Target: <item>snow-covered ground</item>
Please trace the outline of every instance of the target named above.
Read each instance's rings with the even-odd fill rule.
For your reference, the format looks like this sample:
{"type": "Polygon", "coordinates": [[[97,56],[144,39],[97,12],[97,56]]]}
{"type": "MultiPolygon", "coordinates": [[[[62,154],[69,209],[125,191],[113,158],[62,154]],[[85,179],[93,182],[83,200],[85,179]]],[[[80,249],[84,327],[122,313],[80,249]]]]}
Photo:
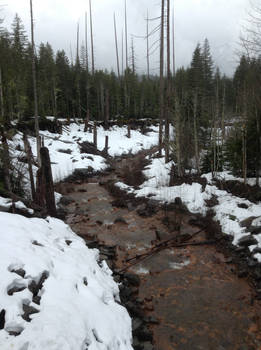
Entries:
{"type": "MultiPolygon", "coordinates": [[[[147,179],[137,190],[119,181],[116,185],[122,189],[130,193],[134,193],[138,197],[148,196],[153,199],[170,203],[174,201],[176,197],[180,197],[190,212],[205,215],[209,208],[205,202],[215,195],[219,203],[212,208],[216,214],[214,218],[220,222],[223,232],[233,236],[233,244],[237,245],[239,240],[250,233],[239,224],[244,220],[250,217],[261,217],[261,203],[255,204],[247,200],[234,196],[226,191],[222,191],[212,184],[209,174],[202,175],[208,179],[208,183],[204,191],[201,184],[197,183],[187,184],[183,183],[182,185],[169,187],[170,171],[171,163],[165,164],[164,158],[153,158],[151,164],[145,169],[144,173],[147,179]],[[241,208],[237,206],[244,203],[246,208],[241,208]]],[[[258,244],[249,247],[251,251],[257,247],[261,248],[261,234],[253,235],[257,240],[258,244]]],[[[255,256],[261,263],[261,254],[256,253],[255,256]]],[[[261,222],[257,223],[253,222],[252,225],[261,226],[261,222]]],[[[227,174],[226,179],[230,176],[227,174]]]]}
{"type": "MultiPolygon", "coordinates": [[[[132,350],[131,320],[125,308],[120,305],[118,285],[113,281],[112,273],[104,261],[98,265],[99,252],[94,249],[88,249],[82,239],[72,232],[70,228],[61,221],[50,217],[45,220],[33,218],[29,219],[19,215],[6,213],[12,205],[33,214],[21,201],[12,204],[12,200],[0,197],[0,221],[1,225],[0,262],[1,279],[0,290],[0,326],[0,350],[6,350],[104,350],[132,350]],[[36,285],[36,295],[33,289],[36,285]]],[[[61,135],[40,131],[49,150],[54,181],[59,181],[72,174],[75,168],[89,168],[94,172],[105,170],[107,166],[106,159],[100,156],[80,152],[79,143],[86,141],[93,142],[93,134],[83,131],[85,125],[73,123],[61,135]]],[[[100,126],[97,131],[98,150],[104,150],[105,136],[109,136],[109,155],[114,156],[129,152],[136,153],[142,149],[149,148],[157,144],[158,139],[156,129],[144,136],[138,131],[131,131],[131,138],[127,138],[127,127],[114,127],[106,131],[100,126]]],[[[18,133],[9,144],[15,168],[26,171],[27,165],[16,160],[24,156],[22,134],[18,133]]],[[[36,138],[28,137],[35,157],[36,155],[36,138]]],[[[25,186],[29,190],[28,176],[25,180],[25,186]]],[[[56,194],[57,202],[60,196],[56,194]]],[[[34,167],[34,173],[38,168],[34,167]]]]}
{"type": "Polygon", "coordinates": [[[126,310],[119,303],[119,292],[117,284],[113,280],[110,270],[104,261],[100,267],[97,262],[99,254],[96,249],[88,249],[82,239],[72,232],[70,228],[60,220],[51,218],[43,219],[30,219],[17,215],[0,212],[1,231],[0,260],[1,281],[0,288],[0,312],[5,309],[5,322],[4,329],[0,330],[0,350],[6,350],[88,350],[131,350],[131,320],[126,310]],[[33,284],[37,285],[44,275],[46,279],[37,294],[33,297],[32,288],[33,284]],[[25,312],[29,306],[35,312],[26,320],[25,312]]]}
{"type": "MultiPolygon", "coordinates": [[[[41,131],[40,133],[44,138],[45,147],[48,147],[52,164],[52,169],[54,181],[58,181],[62,180],[73,173],[74,169],[79,168],[86,168],[91,167],[96,172],[105,170],[107,166],[105,158],[97,155],[82,153],[81,155],[79,144],[85,141],[93,142],[93,134],[88,132],[84,132],[84,124],[79,124],[73,123],[64,128],[63,134],[54,134],[47,131],[41,131]]],[[[101,152],[105,146],[105,136],[109,136],[109,148],[108,153],[112,156],[116,156],[129,153],[130,152],[134,154],[138,152],[142,149],[147,149],[157,144],[158,140],[157,127],[151,127],[153,131],[145,135],[136,130],[131,130],[131,138],[127,138],[127,127],[119,127],[115,126],[105,131],[103,127],[97,127],[97,147],[101,152]]],[[[14,157],[19,157],[21,153],[20,149],[24,149],[22,138],[22,134],[18,133],[15,137],[13,142],[10,142],[14,157]]],[[[36,145],[35,138],[30,137],[29,141],[31,145],[34,156],[36,156],[36,145]]]]}

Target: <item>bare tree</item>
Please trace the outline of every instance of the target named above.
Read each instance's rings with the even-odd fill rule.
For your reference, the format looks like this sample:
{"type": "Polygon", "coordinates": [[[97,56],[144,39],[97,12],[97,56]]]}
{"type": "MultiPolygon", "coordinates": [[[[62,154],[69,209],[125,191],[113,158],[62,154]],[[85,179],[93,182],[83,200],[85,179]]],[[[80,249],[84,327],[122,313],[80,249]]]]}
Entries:
{"type": "Polygon", "coordinates": [[[117,62],[117,66],[118,78],[120,78],[120,73],[119,60],[118,45],[117,32],[116,23],[115,12],[114,14],[114,26],[115,40],[116,56],[117,62]]]}
{"type": "Polygon", "coordinates": [[[256,1],[250,0],[250,9],[248,13],[248,17],[246,21],[246,23],[243,27],[243,33],[240,38],[241,45],[243,49],[247,54],[249,56],[259,56],[261,53],[261,7],[260,2],[258,5],[256,1]]]}
{"type": "Polygon", "coordinates": [[[33,80],[34,100],[34,104],[35,124],[35,131],[37,143],[37,160],[40,166],[41,160],[40,152],[41,144],[41,140],[39,134],[39,126],[38,107],[38,103],[37,84],[36,73],[35,56],[35,52],[34,31],[33,9],[32,1],[33,0],[30,0],[30,5],[31,25],[31,35],[32,55],[32,72],[33,80]]]}
{"type": "Polygon", "coordinates": [[[165,0],[161,0],[161,17],[160,38],[160,102],[159,100],[160,108],[160,112],[159,139],[159,154],[161,157],[162,153],[162,141],[163,131],[164,109],[164,75],[163,77],[164,69],[164,14],[165,0]]]}
{"type": "Polygon", "coordinates": [[[170,0],[167,0],[167,24],[166,28],[167,32],[167,112],[165,118],[165,162],[168,163],[169,161],[169,128],[170,112],[171,105],[170,101],[171,97],[171,79],[170,58],[170,0]]]}
{"type": "Polygon", "coordinates": [[[146,27],[146,36],[147,52],[147,76],[149,80],[150,74],[150,61],[149,44],[149,17],[148,8],[147,10],[146,27]]]}
{"type": "Polygon", "coordinates": [[[125,1],[125,47],[126,63],[126,70],[128,67],[128,40],[127,25],[127,9],[126,0],[125,1]]]}
{"type": "Polygon", "coordinates": [[[91,39],[91,47],[92,63],[92,75],[94,75],[95,70],[94,57],[94,53],[93,36],[93,30],[92,15],[92,11],[91,0],[89,0],[90,17],[90,23],[91,39]]]}

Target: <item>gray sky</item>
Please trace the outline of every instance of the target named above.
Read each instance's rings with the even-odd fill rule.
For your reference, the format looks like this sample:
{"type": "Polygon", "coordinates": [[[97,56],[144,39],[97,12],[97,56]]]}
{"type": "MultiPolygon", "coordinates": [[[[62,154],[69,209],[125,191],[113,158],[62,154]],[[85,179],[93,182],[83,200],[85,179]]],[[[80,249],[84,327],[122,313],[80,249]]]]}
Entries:
{"type": "MultiPolygon", "coordinates": [[[[193,51],[198,42],[202,43],[206,36],[209,40],[213,58],[222,71],[228,74],[233,72],[238,59],[235,53],[242,23],[245,18],[249,0],[171,0],[172,6],[175,2],[176,66],[186,66],[190,63],[193,51]]],[[[81,41],[84,41],[84,16],[86,9],[88,12],[88,0],[34,0],[35,38],[37,44],[48,41],[55,51],[59,49],[64,49],[70,58],[70,45],[75,56],[77,22],[80,21],[81,41]]],[[[116,69],[116,58],[114,45],[113,12],[115,12],[117,22],[119,46],[121,52],[121,34],[124,24],[124,0],[92,0],[93,22],[96,68],[116,69]]],[[[150,17],[156,17],[160,15],[160,0],[127,0],[129,41],[129,47],[131,42],[130,38],[132,34],[138,36],[145,35],[146,29],[145,17],[148,8],[150,17]]],[[[9,29],[16,12],[20,16],[29,35],[30,33],[30,17],[29,0],[0,0],[0,4],[5,5],[1,11],[5,19],[5,26],[9,29]]],[[[145,71],[146,63],[146,45],[145,40],[134,37],[135,54],[138,73],[145,71]]],[[[159,65],[158,50],[151,58],[152,73],[157,73],[159,65]]],[[[158,23],[150,22],[151,29],[158,23]]],[[[158,35],[151,39],[151,45],[158,35]]]]}

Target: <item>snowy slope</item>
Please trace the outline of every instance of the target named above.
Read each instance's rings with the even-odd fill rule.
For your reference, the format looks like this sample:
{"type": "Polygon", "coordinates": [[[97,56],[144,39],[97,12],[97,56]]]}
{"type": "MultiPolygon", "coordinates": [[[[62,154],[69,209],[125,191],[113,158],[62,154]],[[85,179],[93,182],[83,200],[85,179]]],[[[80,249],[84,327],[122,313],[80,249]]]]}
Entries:
{"type": "MultiPolygon", "coordinates": [[[[74,169],[79,168],[85,168],[92,167],[93,171],[100,171],[105,170],[107,166],[105,158],[91,154],[81,154],[78,143],[86,141],[93,142],[93,134],[88,132],[84,132],[84,124],[79,124],[73,123],[64,130],[62,135],[58,134],[54,134],[47,131],[41,131],[40,133],[44,138],[45,146],[48,147],[52,164],[52,169],[54,181],[58,181],[62,180],[73,173],[74,169]]],[[[127,127],[121,127],[115,126],[105,131],[102,126],[97,128],[97,148],[102,151],[105,145],[105,136],[109,136],[109,155],[116,156],[131,152],[134,154],[138,152],[142,149],[147,149],[157,144],[158,139],[156,126],[151,129],[155,131],[149,132],[146,136],[135,130],[131,130],[131,138],[127,138],[127,127]]],[[[22,133],[18,133],[14,138],[10,145],[13,150],[13,157],[19,157],[22,152],[17,149],[23,149],[22,133]]],[[[31,145],[34,156],[36,156],[36,143],[34,137],[30,137],[29,141],[31,145]]]]}
{"type": "Polygon", "coordinates": [[[119,292],[118,287],[111,277],[111,272],[104,261],[100,268],[97,262],[99,251],[86,248],[84,241],[71,231],[69,227],[61,221],[53,218],[43,219],[30,219],[17,215],[0,212],[1,231],[0,260],[1,281],[0,286],[0,310],[6,310],[4,329],[0,330],[0,350],[7,350],[104,350],[131,350],[131,320],[126,310],[119,303],[119,292]],[[38,312],[29,316],[31,323],[22,318],[26,305],[35,308],[38,312]],[[37,284],[43,276],[47,277],[34,299],[37,304],[33,302],[32,286],[37,284]],[[18,336],[10,335],[10,331],[20,333],[18,336]],[[20,292],[16,289],[26,288],[20,292]]]}
{"type": "MultiPolygon", "coordinates": [[[[204,190],[201,184],[197,183],[187,184],[183,183],[182,185],[168,187],[169,184],[171,163],[165,164],[164,158],[154,158],[149,166],[143,171],[146,176],[146,181],[137,190],[120,182],[116,183],[117,186],[130,193],[134,193],[138,197],[144,197],[148,196],[153,199],[169,203],[174,202],[175,198],[180,197],[190,212],[205,215],[209,208],[205,201],[210,199],[214,194],[217,198],[218,204],[212,208],[216,214],[214,219],[219,221],[223,232],[233,236],[233,244],[237,245],[239,240],[250,233],[239,224],[244,220],[250,217],[261,217],[261,205],[253,203],[245,199],[239,198],[225,191],[221,191],[217,187],[213,185],[208,175],[204,175],[208,180],[209,183],[204,190]],[[238,205],[244,203],[247,208],[239,208],[238,205]]],[[[261,248],[261,234],[252,236],[257,240],[258,244],[249,247],[251,251],[257,247],[261,248]]],[[[261,263],[261,254],[256,253],[255,256],[261,263]]],[[[261,220],[259,225],[261,227],[261,220]]]]}

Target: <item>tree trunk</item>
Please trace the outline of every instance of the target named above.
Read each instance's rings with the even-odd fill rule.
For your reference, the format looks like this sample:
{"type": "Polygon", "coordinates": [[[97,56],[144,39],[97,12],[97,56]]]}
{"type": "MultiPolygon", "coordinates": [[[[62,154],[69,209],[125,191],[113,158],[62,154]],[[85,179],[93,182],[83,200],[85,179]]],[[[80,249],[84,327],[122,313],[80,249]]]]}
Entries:
{"type": "Polygon", "coordinates": [[[180,108],[177,96],[175,96],[175,119],[176,125],[175,129],[176,135],[176,149],[177,165],[178,175],[180,178],[183,174],[182,172],[181,159],[181,150],[180,139],[181,135],[180,116],[180,108]]]}
{"type": "Polygon", "coordinates": [[[162,0],[161,5],[161,24],[160,45],[160,99],[159,103],[160,107],[160,115],[159,136],[159,154],[161,157],[162,153],[162,141],[163,131],[164,109],[164,79],[163,75],[164,65],[164,12],[165,0],[162,0]]]}
{"type": "Polygon", "coordinates": [[[30,181],[31,189],[31,193],[33,202],[35,202],[36,198],[36,195],[35,186],[33,173],[32,162],[33,157],[30,144],[26,134],[23,134],[23,139],[25,152],[27,156],[28,168],[30,181]]]}
{"type": "Polygon", "coordinates": [[[40,165],[41,165],[41,161],[40,150],[41,146],[39,134],[39,124],[38,109],[38,105],[37,84],[36,74],[35,53],[34,33],[33,12],[32,0],[30,0],[30,4],[31,22],[31,34],[32,54],[32,72],[33,80],[34,100],[34,104],[35,124],[35,130],[37,145],[37,160],[39,164],[40,165]]]}
{"type": "Polygon", "coordinates": [[[89,0],[90,16],[90,22],[91,38],[91,46],[92,62],[92,75],[94,75],[95,70],[94,57],[94,53],[93,36],[93,32],[92,15],[92,11],[91,0],[89,0]]]}
{"type": "Polygon", "coordinates": [[[117,31],[116,25],[115,12],[114,14],[114,25],[115,41],[116,56],[117,62],[117,69],[118,77],[120,80],[120,74],[119,59],[118,46],[117,31]]]}
{"type": "Polygon", "coordinates": [[[105,127],[108,128],[109,117],[110,113],[109,95],[109,91],[107,88],[106,91],[105,96],[106,94],[105,101],[106,108],[105,119],[105,127]]]}
{"type": "Polygon", "coordinates": [[[201,173],[200,172],[199,165],[199,154],[198,139],[197,122],[197,117],[198,99],[197,92],[194,93],[193,113],[193,117],[194,141],[195,154],[196,166],[197,174],[201,173]]]}
{"type": "Polygon", "coordinates": [[[127,25],[127,11],[126,0],[125,1],[125,47],[126,63],[126,71],[128,67],[128,40],[127,25]]]}
{"type": "Polygon", "coordinates": [[[42,147],[40,151],[41,157],[41,168],[42,182],[44,185],[45,191],[45,203],[47,211],[50,216],[57,216],[56,206],[55,202],[54,187],[52,174],[50,158],[48,149],[46,147],[42,147]]]}
{"type": "Polygon", "coordinates": [[[11,165],[10,157],[9,148],[5,133],[3,128],[1,128],[1,138],[3,150],[2,160],[3,166],[4,179],[5,187],[7,191],[12,192],[11,179],[10,177],[11,165]]]}
{"type": "Polygon", "coordinates": [[[171,79],[170,58],[170,0],[167,0],[167,28],[166,26],[167,32],[167,112],[165,118],[165,163],[169,163],[169,129],[170,111],[171,105],[170,107],[171,89],[171,79]]]}
{"type": "Polygon", "coordinates": [[[147,77],[149,80],[150,76],[150,67],[149,50],[149,19],[148,8],[147,10],[147,16],[146,23],[147,21],[146,30],[146,35],[147,51],[147,77]]]}

